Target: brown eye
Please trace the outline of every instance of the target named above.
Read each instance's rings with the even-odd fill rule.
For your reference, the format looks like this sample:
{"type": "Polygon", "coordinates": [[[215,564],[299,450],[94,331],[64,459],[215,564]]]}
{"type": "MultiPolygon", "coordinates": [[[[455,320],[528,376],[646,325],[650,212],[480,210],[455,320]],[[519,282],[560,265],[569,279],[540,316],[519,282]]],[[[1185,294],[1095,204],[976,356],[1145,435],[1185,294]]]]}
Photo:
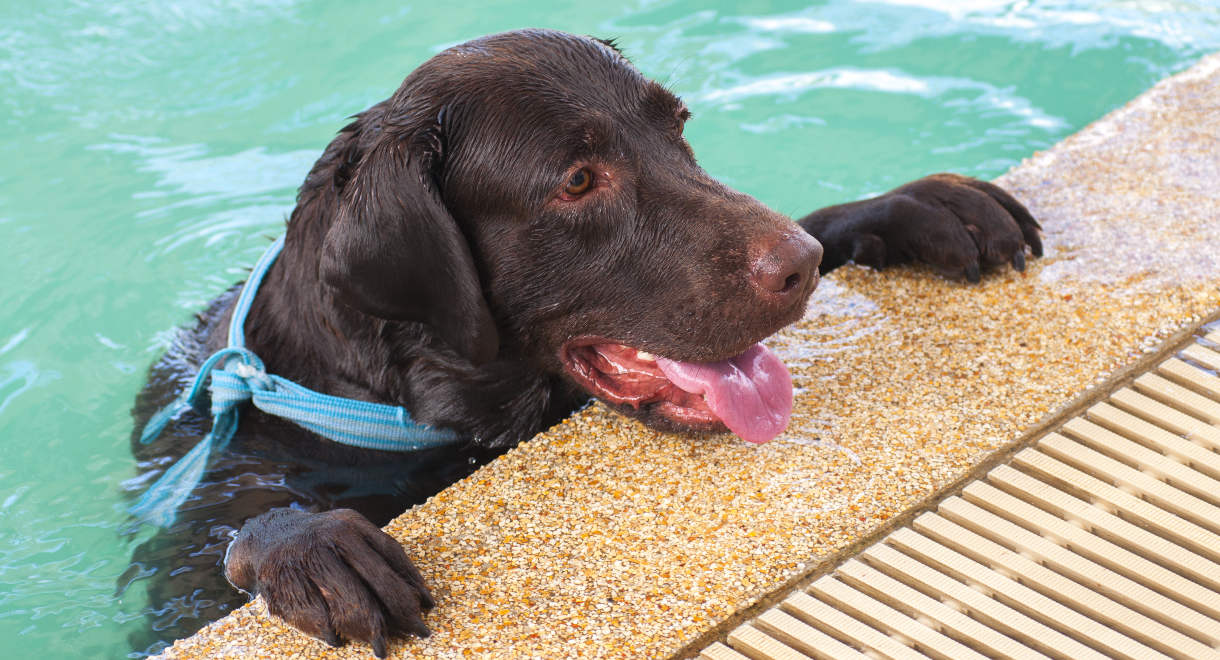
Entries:
{"type": "Polygon", "coordinates": [[[588,191],[591,186],[593,179],[592,172],[587,168],[581,168],[573,174],[567,183],[564,189],[565,194],[575,197],[583,194],[588,191]]]}

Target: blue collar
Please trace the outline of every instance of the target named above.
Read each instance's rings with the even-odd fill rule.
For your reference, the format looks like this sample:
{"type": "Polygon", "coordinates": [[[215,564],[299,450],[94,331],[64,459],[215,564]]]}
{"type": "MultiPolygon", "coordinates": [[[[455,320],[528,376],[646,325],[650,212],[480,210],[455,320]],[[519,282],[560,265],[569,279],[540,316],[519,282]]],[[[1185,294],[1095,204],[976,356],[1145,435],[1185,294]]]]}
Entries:
{"type": "Polygon", "coordinates": [[[166,425],[187,409],[204,410],[205,382],[210,381],[206,388],[213,420],[211,431],[192,449],[162,474],[130,509],[139,518],[163,526],[172,524],[178,508],[201,480],[210,455],[225,448],[237,429],[241,404],[248,401],[264,412],[287,419],[317,434],[339,443],[374,450],[405,452],[456,443],[463,438],[452,430],[435,428],[415,422],[405,408],[332,396],[316,392],[281,377],[268,374],[261,359],[245,347],[244,324],[260,284],[282,249],[285,241],[281,235],[259,259],[239,294],[228,329],[228,345],[208,358],[201,367],[189,391],[150,417],[139,439],[145,444],[152,442],[166,425]]]}

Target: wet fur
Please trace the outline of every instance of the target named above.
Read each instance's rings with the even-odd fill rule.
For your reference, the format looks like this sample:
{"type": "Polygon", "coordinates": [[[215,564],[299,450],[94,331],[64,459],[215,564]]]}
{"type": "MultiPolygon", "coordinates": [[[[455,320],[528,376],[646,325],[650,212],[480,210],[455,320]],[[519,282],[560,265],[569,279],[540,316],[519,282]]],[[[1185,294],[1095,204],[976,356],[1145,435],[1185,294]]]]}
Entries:
{"type": "MultiPolygon", "coordinates": [[[[228,562],[234,582],[270,595],[273,610],[328,642],[349,637],[384,646],[386,634],[421,633],[418,616],[431,604],[424,586],[412,583],[401,555],[369,530],[431,494],[585,404],[590,397],[564,371],[558,349],[574,336],[597,335],[680,360],[716,360],[736,354],[800,316],[809,291],[783,302],[756,294],[749,275],[761,252],[795,228],[790,220],[715,181],[698,166],[680,131],[688,115],[678,98],[643,76],[606,42],[536,29],[487,37],[443,52],[409,75],[395,95],[359,114],[326,148],[301,188],[287,227],[286,246],[257,296],[246,326],[247,342],[272,372],[328,394],[405,405],[417,420],[463,432],[468,444],[403,455],[340,446],[250,409],[226,453],[217,457],[175,524],[138,546],[122,586],[139,580],[149,591],[149,631],[131,641],[138,650],[187,634],[245,600],[222,579],[219,567],[233,532],[250,518],[228,562]],[[351,620],[328,619],[301,575],[325,582],[354,572],[407,581],[384,608],[355,591],[332,614],[350,610],[351,620]],[[605,187],[577,204],[556,203],[554,193],[581,161],[606,173],[605,187]],[[312,514],[344,507],[363,513],[312,514]]],[[[945,175],[920,180],[888,196],[817,211],[799,224],[827,245],[824,271],[853,259],[878,267],[911,260],[928,261],[950,274],[975,279],[980,268],[1017,259],[1027,243],[1038,253],[1036,222],[1002,190],[970,179],[945,175]]],[[[205,356],[222,347],[235,289],[220,296],[155,364],[135,406],[136,436],[148,416],[179,394],[205,356]]],[[[128,486],[135,495],[201,438],[209,421],[189,413],[150,446],[131,443],[142,474],[128,486]]],[[[661,429],[673,426],[648,407],[616,407],[661,429]]]]}

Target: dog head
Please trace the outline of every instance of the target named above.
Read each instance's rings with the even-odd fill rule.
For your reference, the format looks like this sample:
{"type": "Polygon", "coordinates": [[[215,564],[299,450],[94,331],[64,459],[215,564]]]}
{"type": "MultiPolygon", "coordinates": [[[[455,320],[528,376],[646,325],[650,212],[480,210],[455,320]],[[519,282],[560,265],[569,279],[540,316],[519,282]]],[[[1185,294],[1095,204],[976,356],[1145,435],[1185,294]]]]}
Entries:
{"type": "Polygon", "coordinates": [[[722,430],[726,425],[747,439],[762,441],[783,430],[791,403],[791,387],[784,365],[757,342],[800,317],[817,282],[821,246],[789,219],[714,180],[699,167],[681,131],[691,114],[681,100],[637,71],[610,43],[553,31],[527,30],[489,36],[445,50],[411,73],[394,95],[359,116],[347,153],[334,153],[338,213],[326,236],[321,259],[322,277],[343,304],[379,318],[422,323],[472,364],[508,357],[567,379],[624,413],[669,430],[722,430]]]}

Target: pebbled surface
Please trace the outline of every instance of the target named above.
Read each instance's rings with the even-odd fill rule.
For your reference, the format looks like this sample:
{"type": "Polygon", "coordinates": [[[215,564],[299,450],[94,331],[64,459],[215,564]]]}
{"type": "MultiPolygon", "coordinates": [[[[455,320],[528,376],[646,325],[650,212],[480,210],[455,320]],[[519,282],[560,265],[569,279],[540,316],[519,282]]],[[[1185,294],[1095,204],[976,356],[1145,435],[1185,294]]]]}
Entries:
{"type": "MultiPolygon", "coordinates": [[[[387,525],[422,571],[439,604],[425,619],[435,633],[427,640],[396,641],[389,649],[394,657],[657,657],[675,653],[698,636],[947,483],[1092,385],[1149,351],[1170,334],[1220,307],[1220,165],[1220,57],[1217,53],[1044,153],[1035,155],[999,179],[1044,225],[1047,255],[1022,274],[1006,269],[984,276],[981,285],[946,282],[931,272],[907,268],[878,273],[849,265],[826,278],[803,321],[768,342],[790,367],[797,390],[791,427],[775,441],[755,447],[731,437],[690,438],[658,434],[594,405],[501,458],[387,525]]],[[[367,646],[331,649],[268,618],[258,600],[165,651],[166,658],[372,657],[367,646]]]]}

